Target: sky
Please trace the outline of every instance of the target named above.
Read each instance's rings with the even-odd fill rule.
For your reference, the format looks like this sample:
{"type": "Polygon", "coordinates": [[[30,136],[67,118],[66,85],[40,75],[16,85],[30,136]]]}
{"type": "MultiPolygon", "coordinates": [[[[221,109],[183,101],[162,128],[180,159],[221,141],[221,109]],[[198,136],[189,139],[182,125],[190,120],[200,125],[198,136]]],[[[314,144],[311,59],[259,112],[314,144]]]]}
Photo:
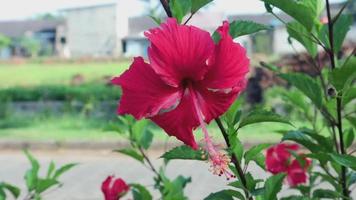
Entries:
{"type": "MultiPolygon", "coordinates": [[[[36,15],[50,12],[51,13],[55,12],[61,9],[83,6],[102,4],[114,2],[118,0],[0,0],[0,5],[2,5],[0,8],[0,21],[9,20],[18,20],[36,16],[36,15]]],[[[213,5],[208,8],[210,11],[214,11],[218,12],[223,11],[229,14],[263,13],[265,10],[263,4],[260,0],[215,0],[213,5]]],[[[132,9],[132,16],[138,15],[147,8],[136,2],[139,0],[123,0],[128,7],[127,9],[132,9]],[[134,11],[133,7],[136,8],[134,11]]],[[[330,0],[333,2],[339,2],[343,0],[330,0]]],[[[158,2],[158,0],[150,0],[154,2],[158,2]]]]}

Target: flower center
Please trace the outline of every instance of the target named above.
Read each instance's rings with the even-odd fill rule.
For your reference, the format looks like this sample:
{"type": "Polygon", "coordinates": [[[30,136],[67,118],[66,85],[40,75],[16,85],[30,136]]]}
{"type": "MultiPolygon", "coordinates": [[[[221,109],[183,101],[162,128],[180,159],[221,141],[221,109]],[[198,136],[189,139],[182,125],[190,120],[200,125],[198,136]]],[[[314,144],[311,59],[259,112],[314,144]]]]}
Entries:
{"type": "Polygon", "coordinates": [[[197,116],[199,120],[200,126],[204,135],[205,148],[208,153],[209,157],[210,166],[210,170],[213,174],[221,176],[224,174],[228,181],[231,178],[235,178],[235,175],[229,171],[229,164],[231,160],[230,159],[226,154],[222,153],[218,147],[218,145],[213,144],[211,137],[210,137],[204,121],[204,117],[199,104],[198,101],[196,94],[194,90],[190,84],[188,84],[188,88],[193,100],[195,110],[197,114],[197,116]]]}
{"type": "Polygon", "coordinates": [[[191,85],[192,81],[192,80],[188,78],[184,78],[181,82],[181,85],[184,89],[189,87],[191,85]]]}

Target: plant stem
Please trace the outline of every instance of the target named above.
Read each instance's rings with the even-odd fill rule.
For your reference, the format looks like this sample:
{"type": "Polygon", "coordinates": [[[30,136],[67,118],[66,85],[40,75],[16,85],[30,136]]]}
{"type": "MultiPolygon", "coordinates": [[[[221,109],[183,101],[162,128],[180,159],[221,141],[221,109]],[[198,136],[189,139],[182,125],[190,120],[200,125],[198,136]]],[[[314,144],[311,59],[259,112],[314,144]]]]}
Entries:
{"type": "MultiPolygon", "coordinates": [[[[247,182],[241,166],[239,161],[238,160],[236,155],[234,154],[236,153],[232,153],[231,160],[231,161],[234,165],[238,174],[240,180],[244,187],[247,189],[247,182]]],[[[228,136],[227,132],[226,132],[220,119],[218,118],[215,119],[215,120],[223,136],[227,146],[230,148],[231,146],[228,136]]],[[[252,200],[253,200],[252,196],[250,196],[248,191],[244,190],[245,194],[247,199],[252,200]]]]}
{"type": "MultiPolygon", "coordinates": [[[[326,0],[327,15],[328,19],[329,36],[330,48],[328,49],[328,53],[330,58],[331,64],[331,68],[333,71],[336,67],[334,53],[334,41],[333,26],[333,22],[331,16],[329,0],[326,0]]],[[[340,152],[342,155],[346,154],[346,150],[344,144],[343,136],[342,117],[341,113],[342,107],[341,103],[342,93],[340,92],[337,96],[337,103],[336,101],[337,107],[337,124],[336,124],[338,131],[339,134],[340,152]]],[[[345,166],[341,166],[341,175],[340,180],[342,187],[343,191],[343,195],[347,198],[349,197],[349,193],[347,185],[346,178],[347,169],[345,166]]]]}
{"type": "Polygon", "coordinates": [[[161,176],[160,175],[157,171],[148,157],[145,153],[143,149],[141,148],[143,147],[138,147],[138,149],[142,155],[152,171],[153,172],[157,175],[158,179],[161,180],[161,176]]]}
{"type": "Polygon", "coordinates": [[[172,17],[173,16],[171,10],[169,6],[169,0],[160,0],[161,3],[168,17],[172,17]]]}

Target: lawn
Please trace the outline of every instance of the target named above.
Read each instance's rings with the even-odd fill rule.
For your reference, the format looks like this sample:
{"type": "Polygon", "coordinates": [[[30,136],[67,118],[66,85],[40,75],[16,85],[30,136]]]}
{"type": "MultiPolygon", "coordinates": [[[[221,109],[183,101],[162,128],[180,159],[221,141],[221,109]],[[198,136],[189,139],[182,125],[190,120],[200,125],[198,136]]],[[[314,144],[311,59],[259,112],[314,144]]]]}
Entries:
{"type": "Polygon", "coordinates": [[[44,84],[48,85],[65,84],[70,84],[72,77],[79,74],[83,76],[85,82],[91,82],[103,79],[104,76],[112,76],[120,74],[129,67],[129,62],[125,61],[116,63],[112,62],[92,63],[71,63],[49,64],[31,64],[33,63],[25,64],[14,65],[8,64],[0,64],[0,88],[15,86],[31,86],[44,84]]]}

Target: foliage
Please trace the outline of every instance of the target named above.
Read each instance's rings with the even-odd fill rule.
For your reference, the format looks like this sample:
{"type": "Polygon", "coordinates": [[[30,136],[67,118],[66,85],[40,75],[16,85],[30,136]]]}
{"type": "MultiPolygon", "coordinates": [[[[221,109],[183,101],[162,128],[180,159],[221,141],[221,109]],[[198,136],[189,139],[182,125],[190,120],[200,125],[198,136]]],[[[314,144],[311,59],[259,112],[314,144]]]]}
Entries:
{"type": "Polygon", "coordinates": [[[19,43],[26,51],[29,55],[31,57],[37,57],[41,48],[41,44],[40,43],[37,39],[30,37],[22,37],[21,39],[20,37],[19,43]]]}
{"type": "MultiPolygon", "coordinates": [[[[42,193],[54,187],[60,187],[62,184],[58,179],[65,173],[78,164],[71,163],[64,165],[56,169],[55,163],[52,161],[48,167],[46,175],[42,177],[39,175],[40,165],[38,161],[29,151],[25,150],[24,153],[31,164],[31,168],[26,171],[24,178],[27,188],[27,192],[25,196],[25,200],[41,200],[42,193]]],[[[0,200],[6,200],[7,194],[6,196],[5,190],[9,191],[15,199],[18,199],[20,195],[20,189],[16,186],[4,182],[0,182],[0,200]]]]}
{"type": "Polygon", "coordinates": [[[4,48],[8,47],[11,43],[11,39],[6,36],[2,34],[0,34],[0,50],[2,50],[4,48]]]}
{"type": "Polygon", "coordinates": [[[101,101],[115,101],[120,98],[121,93],[120,89],[102,84],[96,84],[86,84],[77,86],[55,85],[45,85],[30,87],[13,87],[4,89],[0,89],[0,101],[8,100],[15,101],[70,101],[74,100],[83,102],[87,102],[88,100],[101,101]]]}

